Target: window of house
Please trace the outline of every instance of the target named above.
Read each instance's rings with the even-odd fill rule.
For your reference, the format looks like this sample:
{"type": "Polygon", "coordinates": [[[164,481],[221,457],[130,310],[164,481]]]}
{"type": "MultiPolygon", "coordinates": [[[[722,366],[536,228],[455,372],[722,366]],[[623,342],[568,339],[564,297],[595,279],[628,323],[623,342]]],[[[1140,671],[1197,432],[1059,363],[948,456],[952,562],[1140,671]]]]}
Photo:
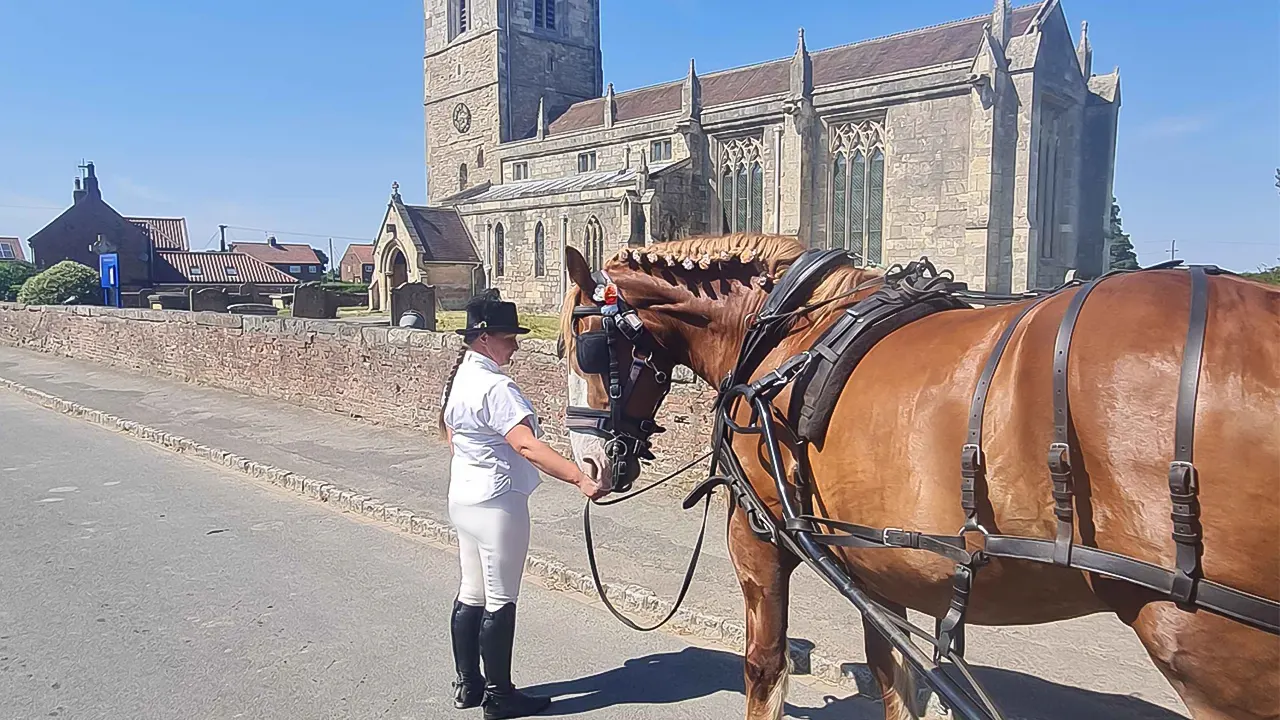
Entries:
{"type": "Polygon", "coordinates": [[[596,170],[596,164],[597,156],[595,151],[591,151],[578,154],[578,173],[587,172],[596,170]]]}
{"type": "Polygon", "coordinates": [[[540,28],[555,29],[555,0],[534,0],[535,12],[535,26],[540,28]]]}
{"type": "Polygon", "coordinates": [[[597,217],[593,215],[588,220],[584,229],[583,242],[583,251],[590,268],[594,271],[598,271],[602,268],[604,237],[603,229],[597,217]]]}
{"type": "Polygon", "coordinates": [[[229,266],[225,266],[224,269],[225,276],[234,277],[238,276],[238,272],[237,268],[229,266]]]}
{"type": "Polygon", "coordinates": [[[299,274],[302,270],[301,266],[297,265],[289,265],[289,274],[299,274]]]}
{"type": "Polygon", "coordinates": [[[196,276],[200,276],[203,274],[202,269],[198,266],[189,266],[189,276],[195,277],[196,276]]]}
{"type": "Polygon", "coordinates": [[[832,132],[832,169],[829,198],[830,204],[829,247],[849,249],[864,265],[879,265],[883,259],[882,233],[884,190],[884,126],[876,121],[868,120],[836,127],[832,132]]]}
{"type": "Polygon", "coordinates": [[[0,259],[16,259],[16,254],[12,245],[5,243],[0,243],[0,259]]]}
{"type": "Polygon", "coordinates": [[[528,179],[529,175],[528,162],[517,162],[512,164],[512,180],[516,181],[528,179]]]}
{"type": "Polygon", "coordinates": [[[373,269],[373,265],[371,264],[364,264],[362,269],[366,272],[371,272],[373,269]]]}
{"type": "Polygon", "coordinates": [[[468,169],[466,164],[462,163],[459,167],[458,176],[459,186],[459,190],[462,190],[466,188],[468,183],[468,169]]]}
{"type": "Polygon", "coordinates": [[[665,140],[656,140],[651,142],[650,151],[650,157],[651,161],[661,161],[670,160],[672,152],[672,146],[670,138],[665,140]]]}
{"type": "Polygon", "coordinates": [[[538,222],[535,228],[534,241],[534,272],[535,276],[540,277],[545,276],[546,272],[545,265],[545,230],[542,222],[538,222]]]}
{"type": "Polygon", "coordinates": [[[719,179],[723,232],[762,231],[763,195],[762,142],[757,137],[745,137],[732,139],[722,143],[719,179]]]}
{"type": "Polygon", "coordinates": [[[1043,100],[1040,115],[1040,129],[1037,176],[1036,207],[1036,225],[1039,236],[1039,253],[1042,258],[1055,258],[1059,241],[1057,229],[1057,172],[1059,165],[1059,135],[1061,111],[1055,106],[1043,100]]]}
{"type": "Polygon", "coordinates": [[[495,278],[504,276],[505,268],[505,232],[502,224],[500,223],[495,226],[494,233],[494,248],[493,269],[495,278]]]}

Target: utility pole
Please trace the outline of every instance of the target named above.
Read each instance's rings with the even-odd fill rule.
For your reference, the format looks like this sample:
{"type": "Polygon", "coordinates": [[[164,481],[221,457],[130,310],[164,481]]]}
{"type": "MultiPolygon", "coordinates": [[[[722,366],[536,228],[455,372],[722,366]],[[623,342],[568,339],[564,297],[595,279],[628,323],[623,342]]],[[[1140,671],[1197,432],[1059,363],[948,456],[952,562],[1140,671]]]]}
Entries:
{"type": "Polygon", "coordinates": [[[1176,259],[1176,238],[1171,240],[1171,244],[1169,252],[1170,256],[1170,260],[1176,259]]]}
{"type": "Polygon", "coordinates": [[[329,252],[328,256],[329,262],[329,266],[328,271],[331,272],[334,266],[334,258],[333,243],[332,238],[328,238],[329,248],[329,252]]]}
{"type": "Polygon", "coordinates": [[[228,225],[222,224],[219,225],[220,239],[220,252],[226,252],[225,231],[228,225]]]}

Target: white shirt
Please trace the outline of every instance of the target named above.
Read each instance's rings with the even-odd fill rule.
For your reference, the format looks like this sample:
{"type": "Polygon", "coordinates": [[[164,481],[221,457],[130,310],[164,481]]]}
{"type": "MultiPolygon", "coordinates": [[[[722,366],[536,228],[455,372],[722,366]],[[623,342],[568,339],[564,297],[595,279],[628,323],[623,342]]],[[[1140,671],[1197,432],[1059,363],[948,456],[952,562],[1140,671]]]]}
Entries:
{"type": "Polygon", "coordinates": [[[449,501],[464,505],[476,505],[511,490],[530,495],[542,481],[538,470],[506,441],[505,434],[528,417],[537,438],[542,434],[532,405],[508,376],[490,359],[478,353],[467,351],[455,377],[445,408],[445,423],[452,433],[452,456],[449,501]]]}

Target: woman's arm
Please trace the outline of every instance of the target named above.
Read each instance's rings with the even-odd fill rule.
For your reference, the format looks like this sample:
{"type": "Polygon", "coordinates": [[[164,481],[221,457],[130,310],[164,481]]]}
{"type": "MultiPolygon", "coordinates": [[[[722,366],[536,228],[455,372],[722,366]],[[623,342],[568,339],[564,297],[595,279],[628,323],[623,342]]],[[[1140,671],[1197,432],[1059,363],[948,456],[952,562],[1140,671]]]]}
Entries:
{"type": "Polygon", "coordinates": [[[560,480],[577,486],[584,495],[593,499],[602,495],[600,484],[580,470],[576,464],[562,456],[553,448],[535,436],[527,418],[511,429],[505,436],[509,444],[541,471],[560,480]]]}

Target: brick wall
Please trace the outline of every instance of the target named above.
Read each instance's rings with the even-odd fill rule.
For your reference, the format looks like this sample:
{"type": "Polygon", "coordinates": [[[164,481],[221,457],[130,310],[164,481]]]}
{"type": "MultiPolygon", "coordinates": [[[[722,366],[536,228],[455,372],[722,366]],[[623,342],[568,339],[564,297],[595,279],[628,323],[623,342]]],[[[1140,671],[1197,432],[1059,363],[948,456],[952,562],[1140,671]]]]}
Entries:
{"type": "MultiPolygon", "coordinates": [[[[434,433],[441,387],[461,347],[457,334],[358,325],[345,322],[174,311],[134,310],[92,307],[30,307],[0,302],[0,343],[256,396],[269,397],[316,409],[434,433]]],[[[667,398],[658,422],[669,430],[655,439],[655,473],[673,469],[705,449],[712,429],[708,410],[715,395],[708,386],[685,374],[667,398]]],[[[566,365],[556,357],[554,341],[525,340],[509,371],[537,409],[550,442],[567,453],[568,442],[563,423],[566,395],[566,365]]]]}

